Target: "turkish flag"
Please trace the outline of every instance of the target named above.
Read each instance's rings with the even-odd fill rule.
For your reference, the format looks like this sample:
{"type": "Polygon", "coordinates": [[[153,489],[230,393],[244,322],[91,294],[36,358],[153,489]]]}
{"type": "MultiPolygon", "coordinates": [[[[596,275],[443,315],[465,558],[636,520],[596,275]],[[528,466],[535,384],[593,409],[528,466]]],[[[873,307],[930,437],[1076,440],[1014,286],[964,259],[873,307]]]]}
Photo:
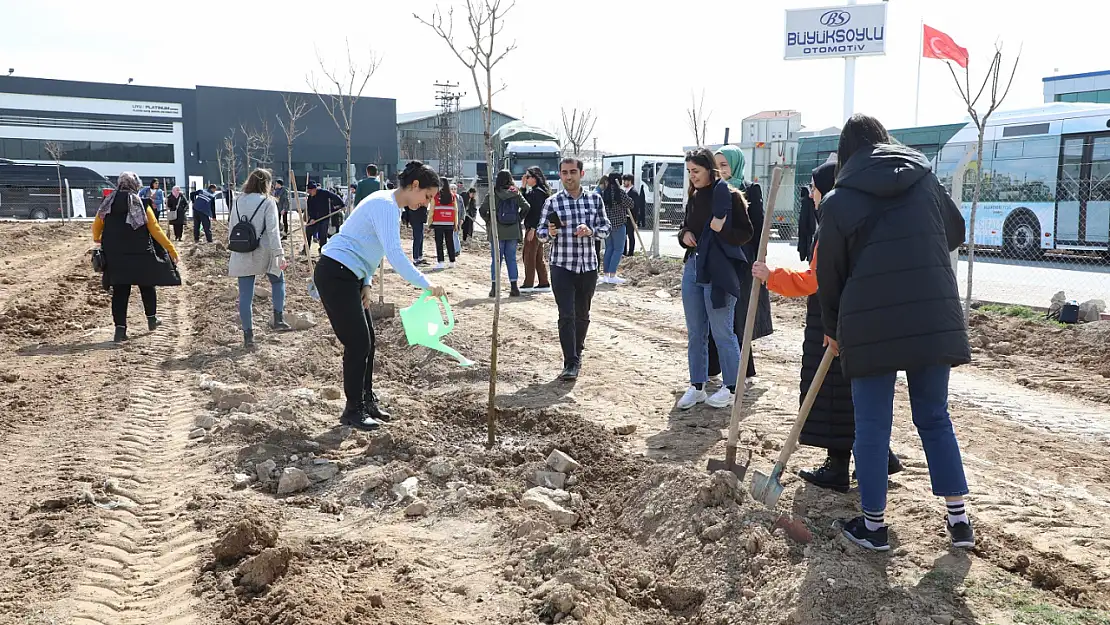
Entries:
{"type": "Polygon", "coordinates": [[[923,57],[953,61],[965,69],[968,63],[968,51],[954,42],[950,36],[940,31],[924,25],[923,44],[923,57]]]}

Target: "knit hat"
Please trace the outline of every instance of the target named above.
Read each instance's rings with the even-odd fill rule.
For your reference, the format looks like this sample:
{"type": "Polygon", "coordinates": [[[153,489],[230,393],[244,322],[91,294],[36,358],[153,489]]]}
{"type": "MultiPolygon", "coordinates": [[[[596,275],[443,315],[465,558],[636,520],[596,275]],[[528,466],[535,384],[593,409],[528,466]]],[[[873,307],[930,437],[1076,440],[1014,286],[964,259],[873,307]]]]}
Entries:
{"type": "Polygon", "coordinates": [[[822,195],[826,195],[833,189],[835,182],[835,175],[836,163],[827,162],[815,168],[812,172],[812,179],[815,187],[822,195]]]}

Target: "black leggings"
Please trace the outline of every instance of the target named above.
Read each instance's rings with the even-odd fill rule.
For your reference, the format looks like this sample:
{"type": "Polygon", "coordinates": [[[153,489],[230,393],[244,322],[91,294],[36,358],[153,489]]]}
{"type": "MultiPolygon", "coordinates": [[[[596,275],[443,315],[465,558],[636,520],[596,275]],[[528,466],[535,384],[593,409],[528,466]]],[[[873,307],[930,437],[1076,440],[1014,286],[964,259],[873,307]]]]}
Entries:
{"type": "Polygon", "coordinates": [[[175,221],[172,224],[174,235],[176,241],[181,241],[183,233],[184,227],[184,223],[175,221]]]}
{"type": "Polygon", "coordinates": [[[446,247],[449,259],[452,263],[456,261],[456,253],[453,236],[454,230],[454,226],[441,226],[437,225],[433,227],[435,236],[435,240],[437,255],[437,262],[444,262],[444,247],[446,247]]]}
{"type": "MultiPolygon", "coordinates": [[[[116,326],[126,327],[129,302],[131,291],[131,285],[112,285],[111,305],[113,320],[116,326]]],[[[139,286],[140,293],[145,313],[148,317],[156,315],[157,311],[155,286],[139,286]]]]}
{"type": "Polygon", "coordinates": [[[363,307],[361,297],[362,281],[343,264],[326,256],[321,256],[315,268],[314,282],[333,330],[343,346],[343,365],[344,391],[348,409],[363,405],[364,395],[372,392],[373,365],[375,352],[375,333],[370,313],[363,307]]]}

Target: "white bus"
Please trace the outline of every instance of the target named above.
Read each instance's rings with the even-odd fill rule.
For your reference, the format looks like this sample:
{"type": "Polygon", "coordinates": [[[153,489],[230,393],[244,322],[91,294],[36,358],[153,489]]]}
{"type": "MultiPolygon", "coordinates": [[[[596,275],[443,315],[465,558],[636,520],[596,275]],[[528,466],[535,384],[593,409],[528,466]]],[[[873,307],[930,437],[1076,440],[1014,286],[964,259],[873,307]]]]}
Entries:
{"type": "MultiPolygon", "coordinates": [[[[603,157],[603,173],[614,171],[621,174],[630,174],[634,176],[633,188],[638,191],[643,191],[647,209],[647,226],[653,226],[654,191],[656,178],[664,163],[667,165],[662,175],[661,223],[681,223],[684,215],[684,187],[685,161],[682,155],[662,155],[628,154],[607,156],[603,157]]],[[[591,179],[590,184],[598,182],[591,179]]]]}
{"type": "MultiPolygon", "coordinates": [[[[1031,108],[996,113],[989,119],[985,134],[982,170],[983,183],[976,218],[975,245],[997,248],[1010,257],[1037,259],[1050,249],[1110,255],[1110,105],[1059,102],[1031,108]]],[[[890,131],[894,138],[925,153],[933,161],[935,173],[950,191],[954,172],[969,150],[974,150],[979,134],[972,122],[890,131]]],[[[836,150],[836,135],[800,138],[797,168],[799,180],[807,180],[809,171],[836,150]]],[[[962,208],[966,220],[969,216],[977,172],[974,161],[964,178],[962,208]]]]}

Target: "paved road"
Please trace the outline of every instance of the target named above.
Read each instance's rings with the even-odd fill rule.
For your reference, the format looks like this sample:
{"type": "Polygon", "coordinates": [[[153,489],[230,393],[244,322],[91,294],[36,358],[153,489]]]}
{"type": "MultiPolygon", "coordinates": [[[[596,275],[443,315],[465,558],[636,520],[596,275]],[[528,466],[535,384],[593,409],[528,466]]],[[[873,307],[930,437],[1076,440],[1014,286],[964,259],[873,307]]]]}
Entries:
{"type": "MultiPolygon", "coordinates": [[[[1051,257],[1038,261],[1020,261],[989,254],[977,254],[974,275],[974,295],[978,300],[1042,307],[1047,307],[1054,293],[1064,290],[1068,298],[1082,302],[1089,299],[1101,299],[1110,303],[1110,263],[1089,258],[1074,261],[1051,257]]],[[[808,265],[799,260],[794,241],[772,240],[768,250],[768,263],[773,266],[803,269],[808,265]]],[[[684,252],[677,242],[677,230],[661,230],[661,253],[666,256],[681,257],[684,252]]],[[[966,295],[968,265],[964,256],[959,263],[959,280],[961,296],[966,295]]],[[[650,247],[652,234],[646,231],[645,241],[650,247]]]]}

